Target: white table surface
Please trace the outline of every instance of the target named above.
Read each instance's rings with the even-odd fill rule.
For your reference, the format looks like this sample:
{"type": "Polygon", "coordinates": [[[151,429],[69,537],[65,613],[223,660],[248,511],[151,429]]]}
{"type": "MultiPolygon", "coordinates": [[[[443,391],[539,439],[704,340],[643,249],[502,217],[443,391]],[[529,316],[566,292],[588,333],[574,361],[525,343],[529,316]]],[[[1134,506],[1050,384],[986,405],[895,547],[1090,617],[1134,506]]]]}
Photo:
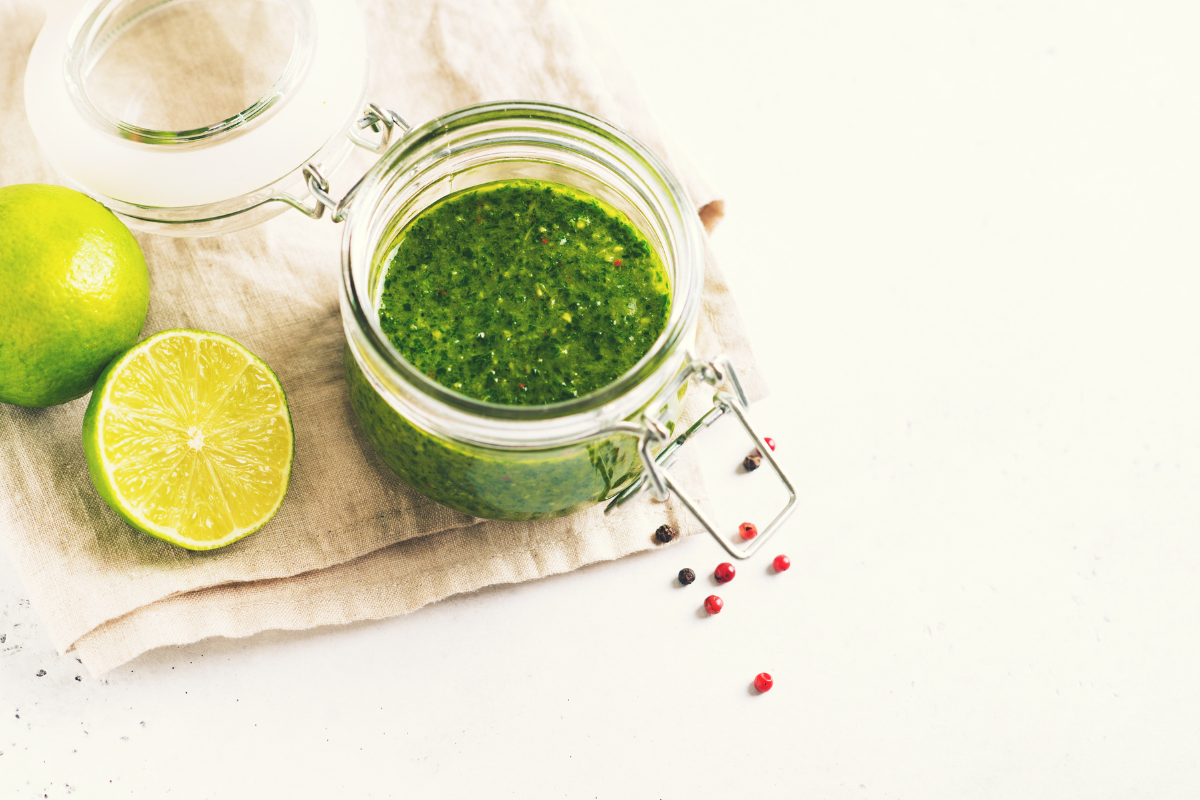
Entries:
{"type": "MultiPolygon", "coordinates": [[[[770,551],[792,556],[791,572],[771,575],[767,558],[742,566],[716,619],[698,613],[709,579],[681,589],[672,578],[685,565],[706,576],[724,554],[707,538],[550,579],[451,599],[401,619],[159,650],[95,680],[70,656],[56,656],[7,558],[0,565],[0,798],[411,798],[1180,798],[1200,795],[1200,502],[1199,187],[1198,14],[1191,3],[915,3],[607,0],[597,3],[665,123],[728,199],[728,216],[713,239],[774,392],[757,410],[802,488],[799,510],[770,551]],[[749,682],[764,669],[777,678],[773,692],[755,696],[749,682]]],[[[728,427],[710,437],[706,467],[723,519],[738,522],[767,491],[769,473],[732,474],[746,448],[728,427]]]]}

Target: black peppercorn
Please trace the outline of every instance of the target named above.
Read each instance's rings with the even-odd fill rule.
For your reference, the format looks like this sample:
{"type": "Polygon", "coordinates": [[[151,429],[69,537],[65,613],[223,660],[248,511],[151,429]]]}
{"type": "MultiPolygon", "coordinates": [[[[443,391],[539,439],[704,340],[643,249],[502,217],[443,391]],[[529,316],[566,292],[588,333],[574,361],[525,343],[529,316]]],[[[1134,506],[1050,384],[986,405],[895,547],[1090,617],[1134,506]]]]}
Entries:
{"type": "Polygon", "coordinates": [[[746,457],[743,462],[744,469],[748,472],[753,471],[759,467],[761,463],[762,457],[756,452],[746,457]]]}
{"type": "Polygon", "coordinates": [[[689,568],[681,569],[678,574],[678,579],[682,585],[689,585],[694,582],[696,576],[694,571],[689,568]]]}
{"type": "Polygon", "coordinates": [[[660,543],[666,544],[675,538],[675,530],[668,524],[664,524],[655,531],[655,539],[660,543]]]}

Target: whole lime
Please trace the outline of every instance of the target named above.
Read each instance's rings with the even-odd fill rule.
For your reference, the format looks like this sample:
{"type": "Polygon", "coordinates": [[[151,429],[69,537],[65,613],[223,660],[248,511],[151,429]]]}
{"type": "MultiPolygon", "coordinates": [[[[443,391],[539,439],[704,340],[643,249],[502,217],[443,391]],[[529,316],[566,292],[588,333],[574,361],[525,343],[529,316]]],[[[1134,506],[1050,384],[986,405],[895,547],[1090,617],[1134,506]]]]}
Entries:
{"type": "Polygon", "coordinates": [[[137,342],[148,308],[149,276],[141,248],[124,224],[107,208],[79,192],[52,185],[26,184],[0,187],[0,402],[39,408],[66,402],[86,394],[109,362],[137,342]]]}

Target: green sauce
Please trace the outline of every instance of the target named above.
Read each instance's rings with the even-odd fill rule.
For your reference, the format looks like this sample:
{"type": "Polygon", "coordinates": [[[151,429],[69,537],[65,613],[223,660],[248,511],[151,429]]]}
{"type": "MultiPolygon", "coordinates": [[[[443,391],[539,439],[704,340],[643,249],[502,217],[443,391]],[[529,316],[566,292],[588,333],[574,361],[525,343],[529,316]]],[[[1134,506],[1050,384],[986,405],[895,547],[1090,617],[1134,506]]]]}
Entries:
{"type": "Polygon", "coordinates": [[[423,212],[402,231],[388,259],[378,313],[382,330],[406,360],[442,385],[474,399],[513,405],[535,405],[561,402],[590,393],[613,382],[646,354],[665,327],[671,302],[666,271],[650,243],[618,212],[597,199],[560,185],[530,180],[512,180],[483,185],[449,196],[423,212]]]}
{"type": "MultiPolygon", "coordinates": [[[[664,329],[670,306],[667,275],[656,253],[638,231],[615,210],[597,200],[557,184],[514,180],[485,185],[450,196],[423,212],[403,230],[387,260],[378,313],[383,331],[408,361],[446,387],[472,398],[506,404],[548,404],[587,394],[610,384],[643,357],[664,329]]],[[[374,450],[403,480],[440,503],[476,516],[525,521],[564,515],[606,499],[633,480],[642,470],[635,437],[625,434],[534,451],[490,448],[433,434],[415,425],[378,394],[347,347],[346,369],[351,405],[374,450]]],[[[670,427],[678,414],[683,389],[660,412],[670,427]]]]}

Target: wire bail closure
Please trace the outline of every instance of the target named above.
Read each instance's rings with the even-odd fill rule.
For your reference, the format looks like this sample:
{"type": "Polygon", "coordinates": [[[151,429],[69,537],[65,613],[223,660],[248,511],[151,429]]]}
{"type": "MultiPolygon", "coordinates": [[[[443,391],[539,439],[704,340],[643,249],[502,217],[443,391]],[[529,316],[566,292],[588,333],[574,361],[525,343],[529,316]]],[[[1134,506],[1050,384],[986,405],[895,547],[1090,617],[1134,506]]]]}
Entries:
{"type": "Polygon", "coordinates": [[[645,468],[642,476],[614,497],[605,509],[605,516],[610,515],[648,488],[652,497],[659,501],[667,501],[672,490],[688,510],[731,556],[744,561],[754,555],[790,516],[794,509],[796,494],[791,481],[776,460],[771,449],[749,421],[747,408],[748,401],[733,364],[724,356],[708,361],[692,359],[689,354],[689,360],[673,384],[677,387],[689,379],[718,388],[713,400],[713,407],[686,431],[675,438],[654,457],[652,449],[666,441],[670,434],[660,420],[644,414],[637,423],[625,422],[614,426],[605,433],[625,432],[638,437],[638,448],[645,468]],[[676,460],[679,450],[690,438],[711,425],[730,411],[734,413],[787,489],[790,498],[785,506],[751,544],[741,549],[734,549],[709,517],[673,478],[669,470],[676,460]],[[718,389],[727,381],[734,393],[718,389]]]}
{"type": "MultiPolygon", "coordinates": [[[[353,199],[366,176],[362,176],[340,200],[334,200],[330,194],[330,185],[326,177],[322,174],[320,165],[309,162],[302,169],[306,184],[314,202],[310,207],[300,199],[286,193],[275,198],[299,210],[313,219],[321,219],[327,207],[331,209],[331,221],[339,223],[345,219],[353,199]]],[[[346,134],[352,143],[375,154],[381,154],[390,146],[394,130],[399,128],[402,136],[412,130],[412,126],[395,111],[370,103],[364,108],[363,115],[356,123],[357,131],[353,128],[346,134]],[[361,132],[368,128],[380,135],[376,141],[366,138],[361,132]]]]}

